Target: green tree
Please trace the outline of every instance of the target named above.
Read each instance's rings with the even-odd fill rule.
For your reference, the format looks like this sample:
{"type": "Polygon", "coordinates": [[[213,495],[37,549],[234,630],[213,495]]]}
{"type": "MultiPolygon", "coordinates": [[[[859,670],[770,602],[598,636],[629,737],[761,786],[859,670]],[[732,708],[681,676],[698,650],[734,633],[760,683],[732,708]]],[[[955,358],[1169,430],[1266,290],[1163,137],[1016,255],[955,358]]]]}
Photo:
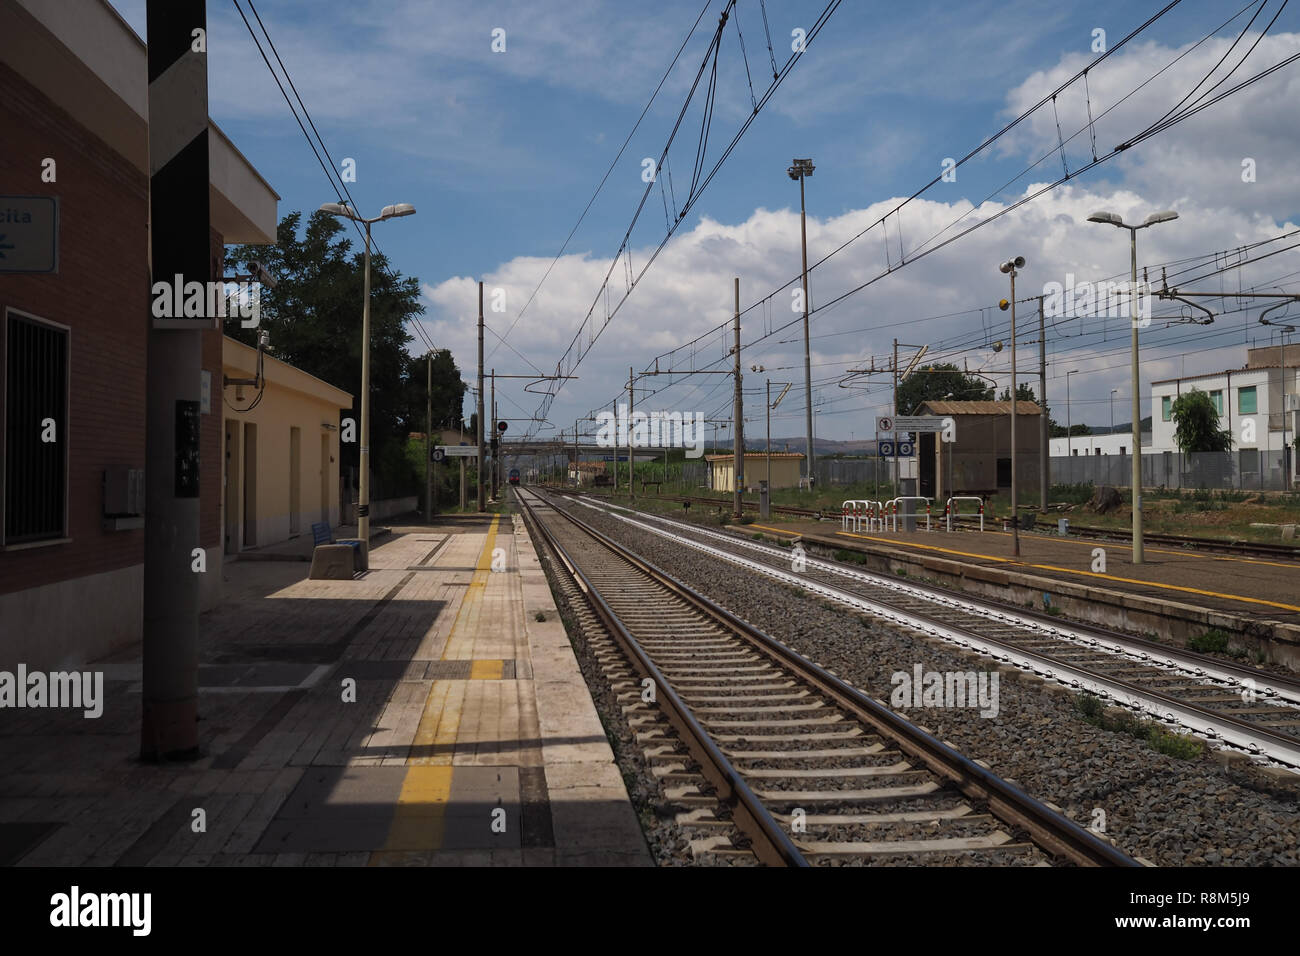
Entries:
{"type": "MultiPolygon", "coordinates": [[[[1066,428],[1052,418],[1050,404],[1046,402],[1040,402],[1031,386],[1023,382],[1018,384],[1016,393],[1017,401],[1027,401],[1032,402],[1039,406],[1042,413],[1048,416],[1049,437],[1066,437],[1066,428]]],[[[1088,426],[1081,424],[1071,425],[1071,433],[1075,435],[1085,435],[1091,433],[1088,426]]],[[[1010,401],[1010,388],[1004,388],[998,398],[999,401],[1010,401]]]]}
{"type": "MultiPolygon", "coordinates": [[[[450,351],[442,349],[432,352],[432,422],[434,430],[458,427],[461,422],[463,401],[466,388],[450,351]]],[[[427,354],[405,356],[408,364],[403,377],[409,383],[405,393],[405,403],[401,413],[404,432],[425,432],[428,408],[426,403],[429,359],[427,354]]]]}
{"type": "Polygon", "coordinates": [[[897,392],[897,412],[902,415],[912,415],[922,402],[943,400],[951,396],[949,400],[962,401],[991,400],[995,389],[979,378],[968,374],[949,362],[920,367],[906,376],[899,384],[897,392]]]}
{"type": "Polygon", "coordinates": [[[1193,389],[1176,398],[1171,407],[1171,416],[1176,425],[1174,441],[1184,453],[1201,452],[1226,452],[1231,450],[1233,442],[1230,431],[1219,428],[1219,416],[1208,394],[1198,389],[1193,389]]]}
{"type": "MultiPolygon", "coordinates": [[[[274,246],[236,246],[226,251],[227,273],[245,274],[250,260],[259,260],[277,280],[275,289],[261,289],[260,328],[269,331],[272,355],[354,395],[353,408],[345,414],[360,419],[364,252],[355,250],[352,229],[334,217],[317,211],[303,224],[301,212],[293,211],[280,220],[274,246]]],[[[426,368],[424,357],[409,355],[407,322],[424,312],[418,279],[391,271],[385,256],[371,251],[370,414],[372,466],[384,494],[410,493],[418,476],[409,472],[403,447],[407,431],[424,429],[426,368]]],[[[435,414],[450,419],[452,406],[458,410],[464,388],[449,354],[439,352],[434,367],[435,414]]],[[[226,335],[255,346],[259,329],[244,329],[237,318],[226,321],[226,335]]],[[[343,445],[341,464],[355,468],[359,460],[359,441],[343,445]]]]}

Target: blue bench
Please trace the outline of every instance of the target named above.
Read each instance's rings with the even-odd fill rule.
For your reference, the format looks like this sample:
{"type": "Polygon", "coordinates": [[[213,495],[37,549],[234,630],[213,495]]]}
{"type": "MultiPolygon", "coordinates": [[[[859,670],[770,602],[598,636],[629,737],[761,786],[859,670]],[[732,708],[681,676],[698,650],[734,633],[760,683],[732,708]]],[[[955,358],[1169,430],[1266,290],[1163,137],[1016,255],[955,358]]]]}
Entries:
{"type": "MultiPolygon", "coordinates": [[[[318,522],[312,524],[312,531],[315,546],[336,543],[333,537],[332,532],[328,524],[324,522],[318,522]]],[[[358,540],[343,542],[349,544],[355,549],[359,549],[361,542],[358,540]]]]}

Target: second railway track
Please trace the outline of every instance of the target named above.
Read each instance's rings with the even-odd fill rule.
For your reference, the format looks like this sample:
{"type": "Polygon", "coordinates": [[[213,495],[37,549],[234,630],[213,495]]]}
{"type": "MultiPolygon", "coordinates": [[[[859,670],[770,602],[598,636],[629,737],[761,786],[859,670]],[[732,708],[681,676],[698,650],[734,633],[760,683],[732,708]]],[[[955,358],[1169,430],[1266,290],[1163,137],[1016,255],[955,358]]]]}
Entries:
{"type": "Polygon", "coordinates": [[[760,860],[779,865],[889,861],[1007,864],[1134,865],[1135,861],[1101,837],[1081,827],[828,672],[678,582],[580,520],[530,491],[516,492],[528,521],[581,590],[605,629],[617,640],[640,679],[640,702],[647,715],[662,712],[760,860]]]}
{"type": "Polygon", "coordinates": [[[917,582],[905,581],[810,556],[801,572],[791,572],[789,551],[658,515],[626,514],[576,497],[576,503],[602,511],[626,523],[757,572],[882,617],[897,624],[973,649],[988,657],[1092,693],[1223,744],[1295,769],[1300,767],[1300,681],[1142,639],[1004,606],[917,582]]]}

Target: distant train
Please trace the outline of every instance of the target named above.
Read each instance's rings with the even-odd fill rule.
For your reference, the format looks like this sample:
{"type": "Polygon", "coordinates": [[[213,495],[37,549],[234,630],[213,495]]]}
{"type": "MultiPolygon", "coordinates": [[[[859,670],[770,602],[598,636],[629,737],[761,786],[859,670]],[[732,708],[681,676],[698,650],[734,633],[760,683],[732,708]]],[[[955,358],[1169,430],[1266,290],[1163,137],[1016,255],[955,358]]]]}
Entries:
{"type": "Polygon", "coordinates": [[[514,468],[509,471],[508,478],[509,485],[520,485],[520,472],[518,468],[514,468]]]}

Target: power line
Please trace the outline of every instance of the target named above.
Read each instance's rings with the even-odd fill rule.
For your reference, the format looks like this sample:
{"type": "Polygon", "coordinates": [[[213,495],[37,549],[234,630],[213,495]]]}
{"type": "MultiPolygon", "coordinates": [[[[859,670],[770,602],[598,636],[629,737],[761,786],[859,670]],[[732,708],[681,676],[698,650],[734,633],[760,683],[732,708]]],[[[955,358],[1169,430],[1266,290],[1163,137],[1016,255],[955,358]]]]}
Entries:
{"type": "MultiPolygon", "coordinates": [[[[318,162],[324,172],[337,199],[342,203],[346,194],[346,201],[353,209],[357,209],[346,183],[333,166],[334,162],[294,84],[287,68],[284,64],[265,25],[251,0],[247,0],[249,7],[262,30],[270,47],[306,118],[331,165],[327,166],[320,156],[312,139],[265,52],[257,35],[253,29],[238,0],[232,0],[252,39],[318,162]]],[[[370,244],[379,260],[377,264],[393,284],[397,284],[397,276],[386,267],[387,260],[377,242],[371,237],[370,244]]],[[[411,324],[429,351],[439,351],[428,336],[421,323],[407,316],[407,322],[411,324]]],[[[365,235],[355,220],[351,220],[354,229],[364,241],[365,235]]]]}
{"type": "MultiPolygon", "coordinates": [[[[626,149],[695,32],[713,0],[706,0],[692,26],[624,141],[565,240],[526,302],[505,333],[499,338],[503,344],[523,316],[568,246],[626,149]]],[[[498,346],[494,347],[487,357],[494,355],[498,346]]]]}

